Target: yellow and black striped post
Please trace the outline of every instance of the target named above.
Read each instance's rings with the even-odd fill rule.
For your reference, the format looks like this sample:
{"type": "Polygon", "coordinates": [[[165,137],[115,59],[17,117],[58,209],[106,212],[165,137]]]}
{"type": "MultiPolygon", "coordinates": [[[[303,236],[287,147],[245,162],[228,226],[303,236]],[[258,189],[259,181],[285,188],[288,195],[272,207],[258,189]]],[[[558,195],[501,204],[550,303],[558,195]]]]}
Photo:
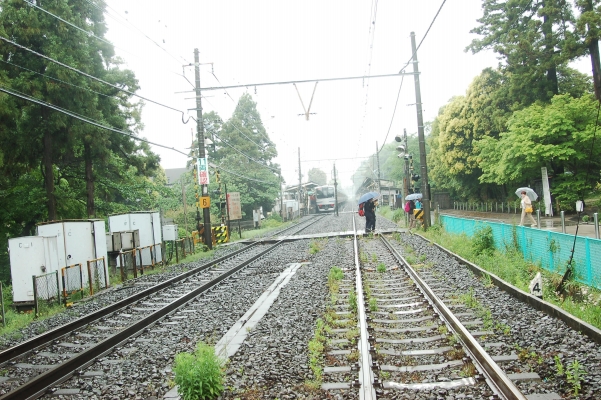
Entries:
{"type": "Polygon", "coordinates": [[[227,226],[215,226],[217,227],[212,227],[213,235],[214,240],[216,244],[225,243],[229,242],[229,237],[228,233],[227,226]]]}

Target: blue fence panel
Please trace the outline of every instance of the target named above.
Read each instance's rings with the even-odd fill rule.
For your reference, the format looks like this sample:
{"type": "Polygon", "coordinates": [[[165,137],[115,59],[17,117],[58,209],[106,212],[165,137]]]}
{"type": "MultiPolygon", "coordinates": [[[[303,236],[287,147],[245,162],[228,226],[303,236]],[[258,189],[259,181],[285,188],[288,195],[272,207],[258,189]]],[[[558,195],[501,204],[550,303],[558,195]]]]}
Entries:
{"type": "MultiPolygon", "coordinates": [[[[440,220],[446,231],[453,234],[459,234],[464,233],[468,236],[473,236],[475,232],[485,226],[491,226],[496,247],[502,249],[513,246],[516,241],[525,259],[538,264],[544,269],[559,274],[565,273],[574,241],[574,236],[561,233],[502,223],[461,218],[443,215],[440,220]]],[[[587,285],[601,289],[601,240],[578,236],[576,240],[574,251],[573,263],[576,280],[587,285]]]]}

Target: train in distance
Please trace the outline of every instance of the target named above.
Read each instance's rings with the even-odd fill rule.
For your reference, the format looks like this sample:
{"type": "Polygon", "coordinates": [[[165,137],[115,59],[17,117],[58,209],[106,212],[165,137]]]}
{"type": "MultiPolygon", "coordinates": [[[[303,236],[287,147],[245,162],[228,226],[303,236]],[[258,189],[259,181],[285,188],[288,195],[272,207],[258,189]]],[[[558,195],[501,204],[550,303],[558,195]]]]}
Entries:
{"type": "Polygon", "coordinates": [[[340,210],[342,205],[347,202],[348,198],[346,194],[339,190],[335,193],[335,187],[332,185],[325,185],[323,186],[319,186],[314,188],[315,208],[318,213],[323,212],[331,212],[335,211],[336,207],[336,199],[338,204],[338,209],[340,210]]]}

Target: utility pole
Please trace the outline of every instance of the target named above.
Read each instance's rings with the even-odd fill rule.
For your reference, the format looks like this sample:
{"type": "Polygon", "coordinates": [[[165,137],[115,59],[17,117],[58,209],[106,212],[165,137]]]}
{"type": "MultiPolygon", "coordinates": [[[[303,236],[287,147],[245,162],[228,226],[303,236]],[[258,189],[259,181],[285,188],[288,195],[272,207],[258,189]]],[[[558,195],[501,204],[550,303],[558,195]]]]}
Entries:
{"type": "Polygon", "coordinates": [[[415,88],[417,113],[418,133],[420,156],[422,187],[422,205],[424,212],[424,229],[427,229],[431,225],[430,216],[430,197],[428,180],[426,154],[422,108],[422,104],[420,88],[416,43],[415,42],[415,33],[411,31],[411,40],[413,59],[413,65],[415,88]]]}
{"type": "Polygon", "coordinates": [[[302,200],[302,196],[301,192],[302,186],[301,164],[300,157],[300,146],[298,149],[298,161],[299,181],[299,187],[298,191],[299,195],[299,217],[300,219],[302,200]]]}
{"type": "MultiPolygon", "coordinates": [[[[199,69],[200,65],[199,58],[199,51],[196,47],[194,51],[195,81],[196,107],[197,121],[197,138],[199,150],[199,158],[202,159],[206,158],[204,142],[204,127],[202,113],[201,97],[200,78],[200,73],[199,69]]],[[[212,249],[212,235],[210,217],[210,208],[203,208],[204,232],[204,244],[210,249],[212,249]]],[[[206,183],[202,185],[202,197],[208,197],[208,186],[206,183]]],[[[200,228],[200,217],[199,206],[197,203],[197,227],[200,228]]],[[[208,162],[207,164],[207,177],[208,175],[208,162]]]]}
{"type": "Polygon", "coordinates": [[[335,163],[333,165],[334,187],[335,191],[335,215],[338,216],[339,216],[338,209],[338,205],[337,186],[337,175],[335,163]]]}
{"type": "Polygon", "coordinates": [[[409,164],[409,160],[411,156],[409,155],[408,146],[408,141],[406,129],[404,129],[404,136],[405,152],[406,152],[404,157],[405,163],[405,170],[404,193],[404,197],[405,197],[409,194],[409,190],[411,178],[409,174],[410,173],[409,164]]]}
{"type": "Polygon", "coordinates": [[[186,196],[186,194],[184,182],[184,176],[186,175],[182,175],[180,180],[182,192],[183,201],[184,215],[184,220],[186,232],[186,235],[188,232],[187,211],[186,196]]]}
{"type": "Polygon", "coordinates": [[[378,193],[381,194],[381,182],[380,167],[379,158],[378,143],[376,140],[376,153],[377,163],[377,167],[378,175],[377,173],[378,183],[378,193]]]}
{"type": "Polygon", "coordinates": [[[283,221],[284,219],[283,200],[282,179],[281,174],[281,170],[280,168],[279,175],[280,194],[280,215],[282,219],[283,221]]]}

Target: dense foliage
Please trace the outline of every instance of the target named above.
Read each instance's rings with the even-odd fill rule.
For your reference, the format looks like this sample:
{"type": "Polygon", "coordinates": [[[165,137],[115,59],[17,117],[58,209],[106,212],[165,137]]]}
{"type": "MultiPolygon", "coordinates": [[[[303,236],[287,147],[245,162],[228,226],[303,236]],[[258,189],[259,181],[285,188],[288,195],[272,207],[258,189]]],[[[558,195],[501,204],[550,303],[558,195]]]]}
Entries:
{"type": "MultiPolygon", "coordinates": [[[[49,220],[103,217],[110,213],[151,208],[156,210],[164,193],[165,176],[160,174],[159,157],[151,152],[148,145],[126,135],[91,125],[57,110],[62,109],[135,136],[141,127],[140,116],[142,105],[132,94],[138,89],[137,80],[131,71],[120,69],[120,61],[114,57],[113,47],[103,39],[106,30],[103,5],[81,0],[50,0],[31,4],[20,0],[5,0],[0,9],[0,61],[0,87],[6,91],[0,93],[0,201],[0,239],[35,234],[35,223],[49,220]],[[59,21],[49,13],[56,15],[81,29],[59,21]],[[52,60],[68,65],[84,74],[69,69],[52,60]]],[[[0,279],[7,283],[9,276],[6,246],[0,246],[0,279]]]]}

